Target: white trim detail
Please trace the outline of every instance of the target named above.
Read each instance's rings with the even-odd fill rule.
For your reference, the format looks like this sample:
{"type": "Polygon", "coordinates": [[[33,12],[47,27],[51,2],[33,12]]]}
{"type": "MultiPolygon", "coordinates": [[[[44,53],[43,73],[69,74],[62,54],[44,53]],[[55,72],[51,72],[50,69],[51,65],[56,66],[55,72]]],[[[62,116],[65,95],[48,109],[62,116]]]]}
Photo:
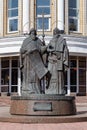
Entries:
{"type": "Polygon", "coordinates": [[[58,16],[58,27],[60,30],[64,30],[64,0],[58,0],[58,14],[57,12],[58,16]]]}
{"type": "Polygon", "coordinates": [[[67,75],[68,84],[67,85],[67,95],[70,95],[70,68],[68,68],[67,75]]]}
{"type": "Polygon", "coordinates": [[[3,0],[0,0],[0,35],[3,35],[3,0]]]}
{"type": "Polygon", "coordinates": [[[21,74],[19,66],[18,69],[18,95],[21,96],[21,74]]]}
{"type": "Polygon", "coordinates": [[[0,95],[1,93],[1,57],[0,59],[0,95]]]}
{"type": "Polygon", "coordinates": [[[29,33],[29,4],[30,0],[23,0],[23,32],[24,34],[29,33]]]}

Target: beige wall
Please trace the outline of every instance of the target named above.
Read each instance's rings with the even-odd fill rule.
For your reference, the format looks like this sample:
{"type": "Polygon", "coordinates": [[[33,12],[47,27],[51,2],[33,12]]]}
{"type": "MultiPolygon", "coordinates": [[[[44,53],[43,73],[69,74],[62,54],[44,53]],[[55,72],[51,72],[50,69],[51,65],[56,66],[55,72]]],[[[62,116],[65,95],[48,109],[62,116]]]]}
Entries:
{"type": "Polygon", "coordinates": [[[80,17],[80,32],[83,33],[83,22],[84,24],[83,15],[83,8],[84,10],[83,4],[84,0],[80,0],[80,13],[79,11],[80,17]]]}
{"type": "MultiPolygon", "coordinates": [[[[6,1],[8,0],[4,0],[4,4],[3,2],[4,6],[2,8],[0,5],[0,9],[4,8],[3,9],[3,15],[4,13],[3,18],[1,15],[0,18],[2,22],[0,25],[2,24],[3,25],[0,33],[0,36],[18,35],[21,35],[23,31],[22,32],[23,28],[22,25],[23,25],[22,21],[23,22],[22,16],[23,18],[23,1],[21,0],[19,0],[19,19],[18,28],[18,32],[16,33],[7,33],[7,8],[6,1]]],[[[87,19],[86,21],[87,17],[86,19],[87,8],[86,3],[87,5],[87,0],[80,0],[80,8],[79,15],[80,13],[79,18],[80,18],[79,23],[80,27],[79,25],[79,32],[75,33],[72,34],[83,35],[87,35],[87,19]]],[[[50,4],[51,10],[51,27],[50,31],[45,32],[46,35],[52,35],[53,30],[57,25],[58,18],[56,17],[58,16],[57,13],[57,8],[58,10],[57,3],[59,1],[55,0],[51,0],[51,6],[50,4]]],[[[35,7],[36,9],[36,0],[30,0],[30,12],[29,16],[30,20],[29,24],[30,28],[37,26],[34,24],[36,24],[35,20],[36,16],[35,15],[36,11],[35,7]]],[[[68,34],[68,0],[65,0],[65,33],[68,34]]],[[[38,32],[38,34],[40,34],[43,32],[38,32]]]]}
{"type": "Polygon", "coordinates": [[[0,0],[0,36],[3,36],[3,0],[0,0]]]}
{"type": "Polygon", "coordinates": [[[69,33],[68,22],[68,0],[65,0],[65,33],[68,34],[69,33]]]}
{"type": "Polygon", "coordinates": [[[19,9],[18,16],[19,14],[18,19],[19,19],[18,24],[18,33],[19,35],[23,33],[22,29],[23,30],[22,24],[23,26],[23,18],[22,20],[23,16],[23,4],[22,0],[19,0],[18,6],[19,4],[19,9]]]}
{"type": "MultiPolygon", "coordinates": [[[[83,20],[82,18],[83,24],[82,22],[83,28],[83,35],[86,35],[87,37],[87,0],[83,0],[83,12],[82,11],[83,15],[83,20]]],[[[81,0],[81,1],[82,1],[82,0],[81,0]]]]}
{"type": "Polygon", "coordinates": [[[35,0],[30,0],[30,28],[35,27],[35,0]]]}
{"type": "MultiPolygon", "coordinates": [[[[65,0],[65,33],[68,34],[83,35],[87,35],[86,26],[87,26],[86,23],[86,11],[87,13],[86,9],[87,11],[86,7],[87,9],[85,2],[86,4],[86,0],[79,0],[80,11],[79,12],[79,31],[75,33],[76,32],[70,33],[69,34],[68,27],[68,0],[65,0]]],[[[58,7],[57,6],[57,2],[59,1],[55,0],[51,0],[51,7],[50,5],[51,9],[51,27],[50,31],[46,32],[45,33],[45,34],[52,35],[53,30],[57,25],[58,20],[57,15],[58,17],[57,13],[58,7]]],[[[30,27],[35,27],[35,22],[36,24],[35,19],[35,15],[36,9],[35,11],[36,6],[36,2],[35,1],[37,0],[29,0],[31,1],[30,4],[30,27]]],[[[42,33],[40,32],[39,32],[37,33],[42,33]]]]}

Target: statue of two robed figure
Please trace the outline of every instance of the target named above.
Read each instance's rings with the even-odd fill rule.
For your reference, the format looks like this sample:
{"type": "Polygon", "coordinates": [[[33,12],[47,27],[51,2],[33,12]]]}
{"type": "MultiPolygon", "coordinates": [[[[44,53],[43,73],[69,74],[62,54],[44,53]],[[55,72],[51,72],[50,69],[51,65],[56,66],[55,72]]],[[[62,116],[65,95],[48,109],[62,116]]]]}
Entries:
{"type": "MultiPolygon", "coordinates": [[[[64,116],[75,115],[76,113],[75,97],[73,96],[66,96],[66,92],[64,84],[65,76],[64,76],[69,65],[69,52],[67,46],[66,41],[64,38],[64,36],[58,28],[53,29],[53,38],[49,41],[48,45],[44,45],[44,39],[42,42],[37,36],[37,31],[33,28],[32,28],[29,33],[28,37],[25,38],[22,45],[20,49],[20,59],[21,79],[21,96],[13,96],[12,99],[12,103],[11,108],[10,110],[11,114],[28,116],[32,116],[32,120],[34,118],[34,122],[38,122],[40,121],[44,122],[45,117],[41,117],[43,114],[43,116],[64,116]],[[39,116],[39,119],[33,117],[39,116]]],[[[54,117],[54,122],[56,121],[57,123],[58,119],[59,118],[55,117],[54,117]]],[[[49,118],[52,123],[53,119],[52,117],[51,117],[49,118]]],[[[30,117],[30,122],[32,122],[31,119],[30,117]]],[[[47,120],[46,120],[46,121],[50,122],[47,120]]]]}
{"type": "Polygon", "coordinates": [[[57,28],[56,27],[53,31],[53,37],[50,41],[48,45],[44,45],[42,41],[37,37],[37,33],[35,29],[33,27],[30,31],[29,36],[24,40],[20,50],[20,64],[22,85],[21,90],[21,95],[26,95],[26,96],[30,94],[65,94],[64,78],[64,74],[69,65],[69,52],[67,46],[66,41],[60,33],[60,30],[57,28]],[[45,59],[44,57],[45,54],[45,59]]]}

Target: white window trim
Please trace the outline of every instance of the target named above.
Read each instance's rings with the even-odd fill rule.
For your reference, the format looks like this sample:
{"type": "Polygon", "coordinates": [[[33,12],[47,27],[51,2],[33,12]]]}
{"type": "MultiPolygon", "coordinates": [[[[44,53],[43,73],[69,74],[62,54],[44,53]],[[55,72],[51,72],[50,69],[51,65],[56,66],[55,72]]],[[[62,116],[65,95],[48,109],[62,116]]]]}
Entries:
{"type": "Polygon", "coordinates": [[[8,22],[7,29],[8,33],[13,33],[18,32],[18,30],[14,31],[10,31],[9,24],[10,20],[18,19],[18,16],[14,17],[8,17],[8,22]]]}
{"type": "MultiPolygon", "coordinates": [[[[43,12],[41,13],[44,13],[44,17],[44,18],[48,18],[49,20],[49,24],[48,29],[44,29],[44,31],[49,31],[51,30],[51,13],[49,14],[45,14],[44,12],[45,7],[46,8],[50,8],[50,4],[48,5],[37,5],[37,8],[43,8],[43,12]]],[[[41,15],[37,14],[37,19],[40,18],[42,18],[43,16],[42,17],[43,14],[41,15]]],[[[37,27],[37,31],[43,31],[42,29],[38,29],[37,27]]],[[[50,1],[50,3],[51,3],[51,2],[50,1]]]]}
{"type": "MultiPolygon", "coordinates": [[[[44,18],[48,18],[49,20],[49,24],[48,29],[43,29],[46,31],[50,31],[51,29],[51,16],[49,15],[44,15],[44,18]]],[[[37,19],[40,18],[42,18],[42,15],[37,15],[37,19]]],[[[37,31],[42,31],[42,29],[37,29],[37,31]]]]}
{"type": "MultiPolygon", "coordinates": [[[[11,17],[7,16],[7,33],[14,33],[18,32],[18,30],[14,31],[10,31],[9,25],[9,21],[12,20],[17,19],[18,21],[18,14],[17,16],[13,16],[11,17]]],[[[9,8],[8,7],[7,12],[10,11],[17,9],[18,9],[18,6],[13,8],[9,8]]],[[[17,23],[17,27],[18,29],[18,25],[17,23]]]]}
{"type": "Polygon", "coordinates": [[[77,32],[77,34],[80,30],[80,22],[79,24],[80,21],[78,17],[75,17],[69,16],[69,19],[73,19],[77,20],[78,24],[77,29],[76,31],[70,30],[68,31],[73,32],[77,32]]]}
{"type": "Polygon", "coordinates": [[[71,9],[76,10],[78,13],[78,15],[76,16],[69,16],[69,20],[70,18],[74,19],[77,19],[78,23],[77,30],[76,31],[68,30],[71,32],[75,32],[76,33],[77,31],[77,34],[80,30],[80,25],[79,14],[79,0],[77,0],[78,3],[76,8],[70,7],[68,8],[71,9]]]}

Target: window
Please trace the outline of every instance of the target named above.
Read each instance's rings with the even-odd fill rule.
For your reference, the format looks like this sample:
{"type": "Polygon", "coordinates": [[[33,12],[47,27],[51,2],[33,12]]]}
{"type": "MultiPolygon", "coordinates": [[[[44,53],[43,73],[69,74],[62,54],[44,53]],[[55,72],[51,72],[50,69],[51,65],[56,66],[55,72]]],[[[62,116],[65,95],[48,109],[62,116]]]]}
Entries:
{"type": "Polygon", "coordinates": [[[86,58],[84,57],[79,57],[79,92],[84,93],[86,92],[86,58]]]}
{"type": "Polygon", "coordinates": [[[71,92],[75,92],[85,95],[86,91],[86,58],[84,57],[70,57],[70,88],[71,92]]]}
{"type": "Polygon", "coordinates": [[[12,60],[12,69],[11,73],[12,71],[11,76],[11,92],[17,92],[17,88],[18,80],[18,61],[19,60],[16,59],[12,60]]]}
{"type": "Polygon", "coordinates": [[[49,31],[50,29],[50,0],[42,0],[44,1],[40,0],[36,0],[36,26],[38,27],[36,27],[38,31],[42,31],[42,30],[44,26],[44,30],[49,31]]]}
{"type": "Polygon", "coordinates": [[[18,31],[18,0],[8,0],[8,32],[11,32],[18,31]]]}
{"type": "Polygon", "coordinates": [[[1,61],[1,66],[0,71],[1,69],[0,73],[1,71],[1,80],[0,78],[1,82],[1,92],[9,92],[7,91],[11,92],[9,91],[13,92],[17,92],[18,90],[17,91],[18,87],[18,58],[16,57],[11,58],[13,59],[6,58],[2,58],[1,61]]]}
{"type": "Polygon", "coordinates": [[[1,86],[2,84],[1,89],[2,92],[7,92],[8,91],[9,79],[9,60],[7,59],[2,59],[1,66],[1,86]]]}
{"type": "Polygon", "coordinates": [[[72,31],[79,31],[78,24],[79,26],[79,0],[69,0],[69,30],[72,31]]]}
{"type": "Polygon", "coordinates": [[[74,58],[74,60],[70,60],[70,84],[71,92],[76,92],[77,79],[76,75],[77,77],[77,62],[74,58]]]}

